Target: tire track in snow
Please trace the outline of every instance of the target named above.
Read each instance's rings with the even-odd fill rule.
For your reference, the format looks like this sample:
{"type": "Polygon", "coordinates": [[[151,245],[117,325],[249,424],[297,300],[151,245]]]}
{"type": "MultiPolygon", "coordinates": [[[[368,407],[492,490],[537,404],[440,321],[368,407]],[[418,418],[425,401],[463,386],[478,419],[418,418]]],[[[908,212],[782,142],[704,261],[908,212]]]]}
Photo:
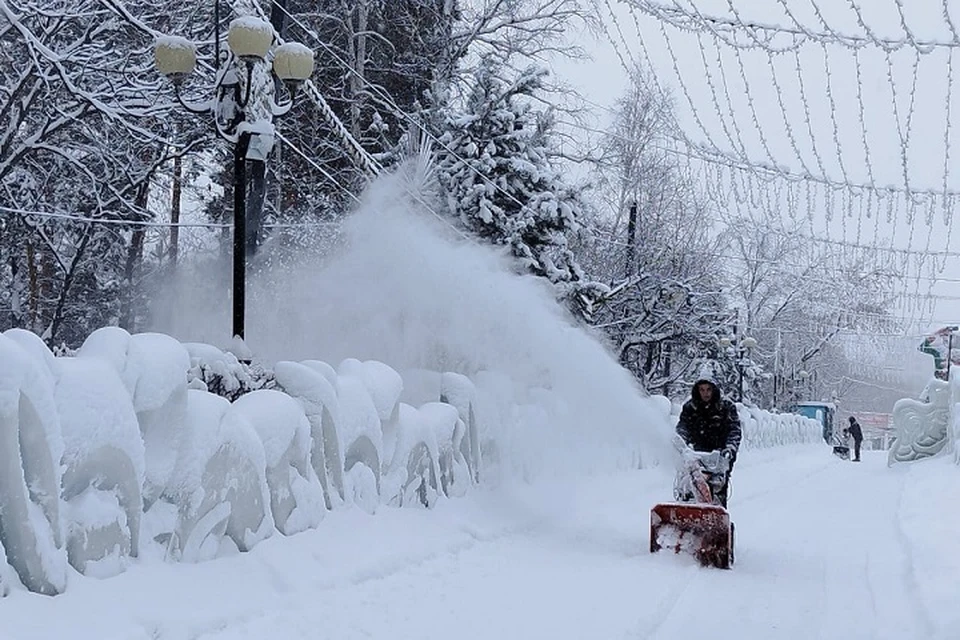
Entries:
{"type": "Polygon", "coordinates": [[[656,635],[672,617],[681,601],[696,579],[698,571],[698,567],[688,567],[685,577],[672,585],[659,605],[655,608],[656,614],[653,618],[643,622],[627,637],[647,640],[658,637],[656,635]]]}
{"type": "Polygon", "coordinates": [[[901,572],[904,589],[912,605],[908,608],[918,622],[917,626],[923,629],[922,637],[928,638],[933,637],[935,627],[926,608],[920,596],[920,586],[916,576],[914,555],[912,545],[903,527],[903,505],[907,486],[910,477],[908,468],[900,485],[894,516],[894,529],[897,541],[902,551],[903,561],[901,572]]]}

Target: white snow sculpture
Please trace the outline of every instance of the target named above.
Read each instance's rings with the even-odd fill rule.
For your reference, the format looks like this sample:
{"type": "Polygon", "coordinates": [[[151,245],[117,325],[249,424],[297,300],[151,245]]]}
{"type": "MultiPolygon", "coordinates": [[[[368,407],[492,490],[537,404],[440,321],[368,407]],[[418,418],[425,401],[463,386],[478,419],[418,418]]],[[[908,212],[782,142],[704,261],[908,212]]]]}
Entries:
{"type": "Polygon", "coordinates": [[[343,482],[343,457],[336,426],[339,414],[339,405],[334,387],[321,372],[304,364],[294,362],[282,361],[276,364],[274,371],[277,382],[286,393],[298,400],[309,422],[312,440],[311,463],[323,489],[326,509],[331,509],[343,504],[344,497],[343,482]]]}
{"type": "Polygon", "coordinates": [[[151,333],[131,335],[119,327],[104,327],[89,335],[78,352],[78,357],[99,357],[109,362],[119,374],[132,398],[145,448],[145,479],[143,493],[144,506],[147,510],[164,489],[176,464],[179,442],[186,416],[187,373],[190,367],[189,353],[178,341],[167,335],[151,333]]]}
{"type": "Polygon", "coordinates": [[[440,470],[438,462],[440,457],[436,432],[433,425],[415,408],[405,403],[399,403],[395,428],[396,441],[390,464],[385,470],[382,482],[382,495],[384,503],[393,506],[420,505],[431,508],[436,502],[440,493],[440,470]]]}
{"type": "Polygon", "coordinates": [[[910,399],[901,399],[895,403],[893,413],[893,425],[895,433],[888,455],[888,464],[913,461],[932,456],[940,452],[946,446],[950,424],[950,414],[951,398],[949,383],[932,378],[921,395],[928,398],[928,403],[910,399]]]}
{"type": "Polygon", "coordinates": [[[452,497],[465,495],[471,482],[471,470],[463,454],[462,444],[466,434],[466,427],[456,407],[450,404],[439,402],[423,404],[418,410],[421,416],[435,433],[439,454],[440,484],[445,495],[452,497]]]}
{"type": "Polygon", "coordinates": [[[124,385],[110,364],[95,358],[58,358],[56,398],[64,441],[62,495],[65,507],[68,558],[72,566],[82,573],[105,578],[123,570],[126,558],[138,556],[142,507],[141,490],[144,474],[144,449],[134,408],[124,385]]]}
{"type": "Polygon", "coordinates": [[[55,408],[52,372],[43,361],[33,356],[13,339],[0,334],[0,461],[0,543],[5,548],[8,561],[29,590],[50,595],[62,592],[66,585],[67,561],[61,534],[60,491],[61,470],[59,463],[63,450],[59,419],[55,408]]]}
{"type": "Polygon", "coordinates": [[[472,381],[466,376],[451,372],[444,372],[441,378],[441,392],[440,401],[447,403],[456,407],[465,425],[466,433],[460,445],[462,456],[469,469],[470,476],[474,482],[479,482],[479,473],[482,460],[480,446],[480,431],[474,407],[474,399],[476,395],[476,388],[472,381]]]}
{"type": "Polygon", "coordinates": [[[311,426],[300,404],[293,398],[283,392],[272,390],[258,390],[246,394],[234,401],[230,412],[239,414],[254,427],[264,446],[267,484],[270,491],[271,510],[277,529],[286,536],[317,526],[323,518],[325,507],[322,488],[311,463],[311,426]]]}
{"type": "Polygon", "coordinates": [[[272,534],[274,527],[270,506],[270,496],[265,475],[266,461],[263,443],[253,427],[243,417],[242,412],[233,411],[229,400],[201,390],[190,390],[187,395],[186,419],[174,469],[160,499],[152,510],[154,518],[151,527],[154,537],[163,532],[158,529],[168,527],[172,509],[176,522],[169,543],[169,550],[179,552],[182,560],[193,562],[208,559],[232,550],[247,551],[272,534]],[[233,544],[233,548],[223,546],[227,539],[233,544]]]}

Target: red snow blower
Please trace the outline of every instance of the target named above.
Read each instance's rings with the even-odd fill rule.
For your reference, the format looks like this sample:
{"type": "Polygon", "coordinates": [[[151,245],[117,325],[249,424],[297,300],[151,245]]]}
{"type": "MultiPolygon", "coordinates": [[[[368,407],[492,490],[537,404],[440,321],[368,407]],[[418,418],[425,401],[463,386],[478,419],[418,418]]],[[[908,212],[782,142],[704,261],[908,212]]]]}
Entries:
{"type": "Polygon", "coordinates": [[[693,555],[701,565],[725,569],[731,568],[734,561],[734,527],[727,510],[721,505],[717,495],[727,481],[729,462],[716,451],[704,453],[694,451],[682,443],[682,462],[678,470],[674,488],[675,502],[656,504],[651,511],[650,538],[650,553],[665,549],[671,549],[676,553],[684,552],[693,555]]]}

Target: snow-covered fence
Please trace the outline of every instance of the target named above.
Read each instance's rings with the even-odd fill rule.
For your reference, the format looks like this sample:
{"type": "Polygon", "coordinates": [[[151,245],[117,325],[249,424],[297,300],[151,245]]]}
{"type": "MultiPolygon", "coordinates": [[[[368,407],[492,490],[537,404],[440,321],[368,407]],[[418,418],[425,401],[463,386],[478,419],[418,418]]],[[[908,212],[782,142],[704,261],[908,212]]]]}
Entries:
{"type": "Polygon", "coordinates": [[[428,375],[437,385],[414,405],[401,402],[406,380],[382,362],[345,360],[335,369],[322,361],[282,362],[264,375],[252,375],[231,355],[209,345],[180,343],[160,333],[131,335],[119,328],[105,328],[92,333],[73,357],[55,357],[36,335],[16,329],[0,335],[0,558],[0,596],[16,585],[41,593],[56,594],[66,589],[68,564],[81,573],[102,578],[119,573],[136,557],[195,562],[250,549],[274,533],[289,535],[321,524],[325,511],[352,504],[373,513],[380,505],[432,505],[442,498],[463,495],[479,477],[481,428],[475,407],[477,392],[469,378],[451,373],[428,375]]]}
{"type": "Polygon", "coordinates": [[[823,444],[822,427],[818,421],[800,415],[787,413],[772,413],[768,411],[738,404],[738,411],[741,419],[743,432],[742,447],[747,449],[758,448],[765,448],[795,444],[823,444]]]}
{"type": "MultiPolygon", "coordinates": [[[[785,413],[775,413],[738,403],[737,407],[742,429],[742,437],[741,448],[746,449],[758,449],[797,444],[822,444],[822,427],[818,421],[797,414],[785,413]]],[[[653,396],[654,401],[666,411],[669,406],[671,418],[670,423],[675,425],[679,417],[682,405],[670,404],[670,400],[663,396],[653,396]]]]}

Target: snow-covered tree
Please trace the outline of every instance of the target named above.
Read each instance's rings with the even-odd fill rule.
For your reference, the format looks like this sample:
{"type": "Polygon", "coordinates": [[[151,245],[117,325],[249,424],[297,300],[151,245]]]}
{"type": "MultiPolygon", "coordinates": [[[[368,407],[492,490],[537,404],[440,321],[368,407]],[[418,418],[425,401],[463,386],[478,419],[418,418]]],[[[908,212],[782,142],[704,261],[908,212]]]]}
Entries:
{"type": "Polygon", "coordinates": [[[722,269],[716,257],[719,236],[702,201],[698,199],[695,180],[671,151],[670,135],[674,127],[671,97],[657,88],[649,73],[640,67],[634,71],[630,88],[616,105],[614,122],[601,144],[602,153],[595,161],[594,189],[590,192],[589,229],[577,235],[576,252],[588,275],[610,286],[595,314],[595,324],[607,338],[623,365],[636,375],[649,390],[685,394],[690,376],[695,376],[703,358],[715,357],[719,330],[727,315],[725,297],[720,292],[722,269]]]}
{"type": "Polygon", "coordinates": [[[449,214],[475,236],[495,245],[508,246],[524,270],[545,278],[559,287],[562,296],[573,296],[583,275],[568,245],[568,234],[577,229],[582,206],[578,190],[564,179],[552,156],[553,121],[550,112],[534,110],[534,103],[547,71],[531,66],[509,81],[503,77],[503,68],[491,59],[480,70],[462,108],[449,108],[443,113],[442,134],[437,152],[438,177],[449,214]]]}

